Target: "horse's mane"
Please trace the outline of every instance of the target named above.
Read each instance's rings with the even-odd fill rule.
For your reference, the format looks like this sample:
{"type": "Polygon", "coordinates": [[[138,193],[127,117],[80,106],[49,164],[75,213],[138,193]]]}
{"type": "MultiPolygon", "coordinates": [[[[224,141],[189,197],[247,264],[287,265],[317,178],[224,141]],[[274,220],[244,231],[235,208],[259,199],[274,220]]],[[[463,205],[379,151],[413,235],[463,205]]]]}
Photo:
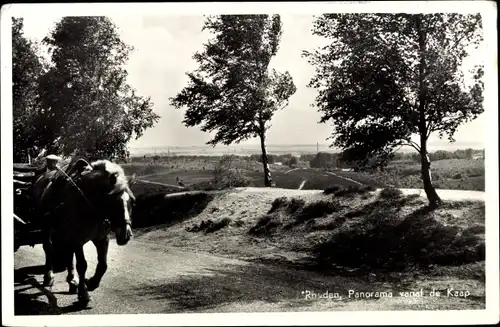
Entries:
{"type": "Polygon", "coordinates": [[[92,168],[99,171],[106,172],[111,175],[114,174],[116,177],[116,182],[113,189],[108,194],[113,194],[118,192],[127,191],[129,188],[128,181],[124,171],[122,167],[117,164],[112,162],[108,160],[98,160],[91,163],[92,168]]]}

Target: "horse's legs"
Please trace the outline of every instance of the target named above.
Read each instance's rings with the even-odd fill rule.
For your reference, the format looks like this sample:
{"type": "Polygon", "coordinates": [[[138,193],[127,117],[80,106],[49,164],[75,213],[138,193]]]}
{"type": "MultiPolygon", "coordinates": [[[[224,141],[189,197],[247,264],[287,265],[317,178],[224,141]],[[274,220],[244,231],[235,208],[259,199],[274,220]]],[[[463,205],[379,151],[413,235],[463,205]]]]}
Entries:
{"type": "Polygon", "coordinates": [[[78,245],[75,249],[76,264],[76,268],[80,282],[78,285],[78,299],[81,303],[85,304],[90,301],[90,296],[88,292],[86,283],[85,282],[85,275],[87,268],[87,263],[85,258],[83,249],[83,245],[78,245]]]}
{"type": "Polygon", "coordinates": [[[107,256],[109,245],[109,239],[106,235],[106,237],[100,240],[93,241],[97,251],[98,261],[96,269],[94,276],[90,278],[87,282],[88,291],[92,291],[99,287],[100,282],[107,269],[107,256]]]}
{"type": "Polygon", "coordinates": [[[50,235],[50,231],[44,229],[43,234],[44,232],[43,239],[43,248],[45,255],[45,273],[44,277],[43,286],[48,287],[52,287],[54,284],[54,276],[52,262],[52,243],[50,235]]]}
{"type": "Polygon", "coordinates": [[[76,294],[78,290],[78,279],[75,278],[75,268],[73,263],[73,259],[74,253],[71,253],[71,255],[67,263],[67,276],[66,281],[68,282],[69,286],[69,293],[74,294],[76,294]]]}

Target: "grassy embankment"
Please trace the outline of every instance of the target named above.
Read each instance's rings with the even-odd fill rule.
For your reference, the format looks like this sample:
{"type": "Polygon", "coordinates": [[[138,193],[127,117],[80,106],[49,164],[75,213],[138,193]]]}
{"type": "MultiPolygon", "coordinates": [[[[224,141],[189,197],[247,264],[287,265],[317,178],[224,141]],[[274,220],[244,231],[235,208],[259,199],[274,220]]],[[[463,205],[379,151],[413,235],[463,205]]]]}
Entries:
{"type": "MultiPolygon", "coordinates": [[[[466,299],[427,299],[418,306],[407,306],[403,309],[448,308],[484,308],[484,220],[485,214],[483,202],[448,202],[441,209],[429,210],[424,199],[417,196],[403,196],[396,190],[388,189],[376,196],[367,188],[345,190],[333,188],[325,192],[273,189],[254,189],[250,188],[201,193],[177,197],[157,204],[150,203],[146,208],[157,218],[149,220],[156,226],[146,223],[136,233],[139,240],[201,252],[206,252],[243,259],[287,265],[292,269],[311,269],[335,276],[346,276],[358,280],[365,280],[367,292],[371,282],[386,283],[386,287],[395,291],[422,288],[445,289],[449,287],[468,291],[472,294],[466,299]]],[[[147,219],[147,214],[144,210],[133,217],[138,220],[147,219]]]]}

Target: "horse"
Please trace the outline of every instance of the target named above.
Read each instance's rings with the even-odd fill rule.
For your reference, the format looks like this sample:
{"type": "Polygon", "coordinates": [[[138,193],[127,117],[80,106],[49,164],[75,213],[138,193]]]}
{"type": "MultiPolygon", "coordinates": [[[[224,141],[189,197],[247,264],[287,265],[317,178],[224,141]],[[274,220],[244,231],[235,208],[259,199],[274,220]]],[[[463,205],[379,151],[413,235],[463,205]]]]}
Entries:
{"type": "Polygon", "coordinates": [[[89,164],[83,158],[71,162],[64,170],[59,168],[55,171],[48,171],[37,179],[34,184],[32,197],[35,203],[43,233],[43,248],[45,255],[45,263],[44,286],[51,287],[54,283],[54,249],[64,253],[62,260],[67,272],[66,280],[69,285],[69,292],[73,294],[78,293],[78,302],[85,305],[89,303],[90,297],[89,293],[98,288],[102,278],[107,270],[107,256],[110,239],[109,232],[114,231],[118,246],[125,246],[132,237],[132,209],[134,205],[135,198],[129,186],[133,179],[126,176],[123,169],[119,165],[108,160],[98,160],[89,164]],[[98,261],[95,273],[90,279],[86,279],[87,264],[83,248],[90,240],[96,248],[98,261]],[[75,278],[73,260],[73,255],[76,259],[76,269],[79,281],[75,278]]]}

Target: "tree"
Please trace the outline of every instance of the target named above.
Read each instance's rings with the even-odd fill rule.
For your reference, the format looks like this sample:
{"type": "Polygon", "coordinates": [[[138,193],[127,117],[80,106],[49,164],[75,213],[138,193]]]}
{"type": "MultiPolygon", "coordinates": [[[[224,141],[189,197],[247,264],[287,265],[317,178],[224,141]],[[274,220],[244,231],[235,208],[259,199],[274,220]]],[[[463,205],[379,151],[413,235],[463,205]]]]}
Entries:
{"type": "Polygon", "coordinates": [[[145,129],[152,127],[159,117],[153,112],[151,99],[138,96],[135,90],[126,83],[127,72],[124,67],[133,48],[125,44],[118,35],[116,27],[108,17],[64,17],[43,41],[49,47],[52,65],[40,80],[39,91],[43,113],[43,132],[49,145],[60,136],[59,149],[64,155],[77,154],[92,158],[102,158],[127,157],[129,154],[126,147],[128,142],[133,136],[140,137],[145,129]]]}
{"type": "Polygon", "coordinates": [[[288,164],[291,169],[292,167],[297,165],[298,163],[298,158],[294,156],[293,156],[289,159],[288,164]]]}
{"type": "Polygon", "coordinates": [[[340,154],[336,153],[318,152],[315,156],[309,163],[311,168],[331,168],[339,166],[338,165],[339,155],[340,154]]]}
{"type": "Polygon", "coordinates": [[[430,179],[430,164],[427,157],[427,142],[431,133],[438,133],[439,137],[447,136],[451,142],[458,126],[477,117],[482,112],[483,68],[477,65],[471,72],[473,82],[471,86],[465,84],[465,76],[461,69],[462,60],[468,55],[467,46],[477,46],[482,39],[482,24],[480,15],[438,14],[330,14],[319,17],[315,22],[312,33],[332,40],[331,44],[304,54],[316,68],[316,73],[308,86],[319,90],[315,103],[322,115],[321,122],[332,120],[335,124],[332,136],[334,144],[346,151],[357,152],[368,157],[381,155],[386,156],[402,145],[410,145],[420,153],[421,173],[425,191],[431,205],[439,205],[441,201],[430,179]],[[414,142],[411,136],[418,136],[419,142],[414,142]]]}
{"type": "Polygon", "coordinates": [[[466,148],[468,149],[461,150],[458,154],[457,156],[462,159],[472,159],[475,151],[471,148],[466,148]]]}
{"type": "Polygon", "coordinates": [[[340,153],[339,160],[345,164],[355,168],[361,170],[368,168],[373,169],[379,168],[382,172],[390,161],[394,159],[394,152],[386,151],[382,151],[379,153],[367,154],[365,148],[359,147],[354,147],[352,148],[348,148],[340,153]]]}
{"type": "Polygon", "coordinates": [[[36,131],[36,123],[37,113],[39,110],[37,98],[37,83],[44,70],[44,65],[43,61],[37,52],[38,48],[36,44],[25,37],[23,31],[23,18],[12,18],[12,81],[13,103],[13,157],[16,162],[22,162],[27,158],[28,150],[39,143],[36,131]]]}
{"type": "Polygon", "coordinates": [[[275,112],[287,106],[289,97],[297,90],[289,73],[281,73],[269,69],[270,61],[278,50],[282,26],[279,15],[222,15],[207,18],[203,28],[211,31],[214,37],[204,45],[204,51],[195,53],[193,57],[199,65],[198,69],[191,73],[187,73],[190,83],[171,99],[172,105],[177,108],[187,107],[184,122],[186,126],[201,125],[201,131],[216,131],[214,138],[206,143],[214,146],[219,143],[227,145],[258,136],[260,140],[266,187],[274,185],[268,163],[268,157],[266,149],[266,133],[270,126],[270,120],[275,112]]]}

